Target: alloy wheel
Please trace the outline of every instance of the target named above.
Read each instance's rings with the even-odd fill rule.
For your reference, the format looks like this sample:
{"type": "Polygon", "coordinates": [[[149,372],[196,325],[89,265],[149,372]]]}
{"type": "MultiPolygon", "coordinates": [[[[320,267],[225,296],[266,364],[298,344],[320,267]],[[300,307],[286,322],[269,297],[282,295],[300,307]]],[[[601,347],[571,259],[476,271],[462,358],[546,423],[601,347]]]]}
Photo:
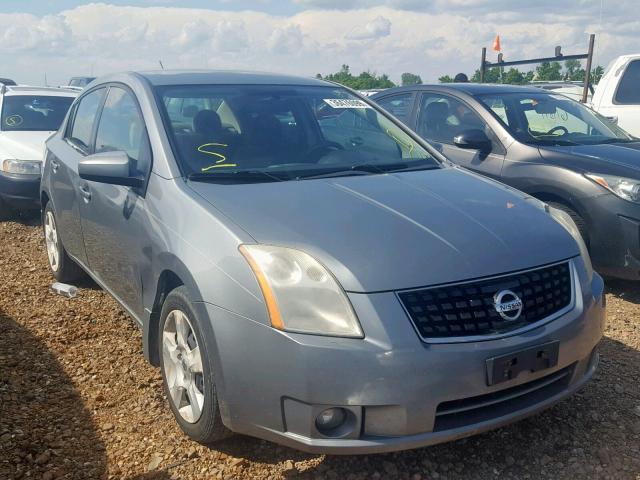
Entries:
{"type": "Polygon", "coordinates": [[[196,423],[202,414],[205,399],[203,370],[201,353],[193,327],[186,314],[180,310],[173,310],[168,315],[164,324],[162,343],[162,359],[170,400],[183,419],[190,423],[196,423]]]}
{"type": "Polygon", "coordinates": [[[51,211],[47,211],[45,218],[44,228],[47,253],[50,266],[54,273],[58,271],[60,263],[60,255],[58,245],[58,238],[55,217],[51,211]]]}

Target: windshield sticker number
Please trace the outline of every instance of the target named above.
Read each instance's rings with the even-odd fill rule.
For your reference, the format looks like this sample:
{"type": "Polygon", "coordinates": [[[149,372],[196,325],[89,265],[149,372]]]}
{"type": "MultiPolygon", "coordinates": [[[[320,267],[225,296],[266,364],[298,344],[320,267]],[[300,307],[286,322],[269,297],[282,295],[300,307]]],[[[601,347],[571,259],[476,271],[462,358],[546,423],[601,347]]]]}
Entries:
{"type": "Polygon", "coordinates": [[[356,99],[323,99],[325,103],[326,103],[333,108],[338,109],[352,108],[361,109],[366,109],[372,107],[362,100],[356,99]]]}

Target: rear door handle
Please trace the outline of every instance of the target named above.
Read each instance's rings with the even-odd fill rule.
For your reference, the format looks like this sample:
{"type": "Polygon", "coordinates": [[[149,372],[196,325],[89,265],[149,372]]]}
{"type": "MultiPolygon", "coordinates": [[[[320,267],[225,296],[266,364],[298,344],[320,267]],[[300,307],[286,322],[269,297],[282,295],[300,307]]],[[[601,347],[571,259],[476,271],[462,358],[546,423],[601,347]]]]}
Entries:
{"type": "Polygon", "coordinates": [[[87,185],[83,185],[79,187],[79,189],[80,193],[86,203],[88,203],[91,199],[91,192],[88,186],[87,185]]]}

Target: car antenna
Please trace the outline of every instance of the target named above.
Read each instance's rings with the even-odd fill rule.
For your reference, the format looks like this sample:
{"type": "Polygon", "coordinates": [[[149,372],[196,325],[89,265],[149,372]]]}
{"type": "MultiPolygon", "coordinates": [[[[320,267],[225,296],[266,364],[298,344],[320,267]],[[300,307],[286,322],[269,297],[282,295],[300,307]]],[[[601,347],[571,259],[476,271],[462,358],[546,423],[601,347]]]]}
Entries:
{"type": "Polygon", "coordinates": [[[162,70],[164,70],[164,68],[163,64],[161,60],[159,60],[159,63],[162,70]]]}

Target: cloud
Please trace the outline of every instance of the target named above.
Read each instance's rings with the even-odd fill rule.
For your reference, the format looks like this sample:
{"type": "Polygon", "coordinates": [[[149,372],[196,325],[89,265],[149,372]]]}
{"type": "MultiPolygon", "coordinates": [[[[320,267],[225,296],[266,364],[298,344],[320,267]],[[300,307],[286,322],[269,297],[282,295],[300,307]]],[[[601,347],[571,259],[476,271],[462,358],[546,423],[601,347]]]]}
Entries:
{"type": "Polygon", "coordinates": [[[174,7],[180,1],[162,6],[125,7],[99,3],[87,4],[52,15],[0,14],[0,51],[3,56],[3,73],[23,82],[37,83],[46,71],[49,81],[63,83],[72,75],[102,74],[120,70],[145,70],[158,68],[158,59],[168,68],[211,68],[265,70],[309,76],[334,72],[347,63],[353,72],[367,70],[388,74],[397,82],[402,72],[414,72],[427,81],[436,81],[439,76],[464,71],[471,75],[479,63],[481,46],[490,46],[496,33],[500,33],[506,60],[551,54],[555,45],[562,45],[564,54],[586,51],[588,32],[598,32],[596,62],[605,65],[616,55],[636,51],[640,35],[640,22],[635,14],[636,6],[627,0],[604,12],[601,25],[598,9],[589,2],[578,8],[560,9],[549,0],[538,0],[535,8],[526,0],[383,0],[376,2],[361,0],[298,0],[298,4],[311,7],[294,14],[272,15],[257,11],[228,11],[174,7]]]}
{"type": "Polygon", "coordinates": [[[354,28],[350,33],[346,35],[346,38],[357,40],[366,40],[375,39],[388,36],[391,32],[391,26],[392,24],[390,20],[382,16],[378,16],[373,20],[367,23],[363,26],[354,28]]]}

